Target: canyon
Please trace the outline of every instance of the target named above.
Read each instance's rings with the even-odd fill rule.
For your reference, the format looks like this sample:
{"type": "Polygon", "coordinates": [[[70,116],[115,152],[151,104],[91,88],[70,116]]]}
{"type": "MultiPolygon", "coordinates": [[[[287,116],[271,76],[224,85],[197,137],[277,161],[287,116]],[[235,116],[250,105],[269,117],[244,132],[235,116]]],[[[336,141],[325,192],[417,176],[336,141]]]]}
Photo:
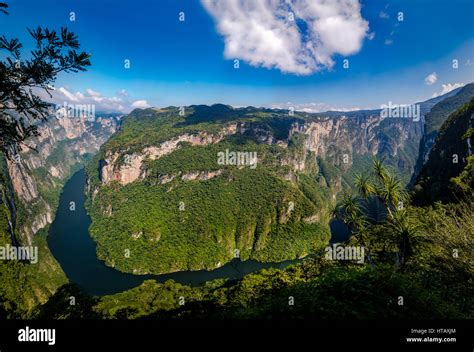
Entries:
{"type": "MultiPolygon", "coordinates": [[[[23,150],[17,158],[5,161],[10,186],[4,187],[4,197],[11,213],[10,219],[18,241],[31,245],[34,234],[52,222],[60,191],[66,179],[95,155],[99,155],[97,167],[99,183],[91,184],[90,194],[95,197],[101,185],[108,185],[115,180],[122,186],[148,180],[150,176],[149,163],[171,155],[184,146],[196,147],[217,146],[228,138],[238,136],[253,139],[256,143],[275,147],[287,151],[291,148],[295,136],[302,136],[303,141],[299,147],[287,153],[279,153],[273,165],[285,169],[280,176],[296,185],[299,175],[311,172],[317,175],[318,183],[330,188],[330,199],[335,200],[337,195],[349,181],[344,176],[354,165],[369,157],[385,158],[407,184],[411,177],[412,183],[425,161],[433,143],[439,123],[433,127],[424,120],[443,111],[443,106],[448,105],[450,112],[463,103],[473,92],[473,83],[444,95],[421,103],[421,121],[397,118],[382,118],[379,110],[360,111],[340,113],[331,112],[315,114],[299,113],[289,115],[285,110],[246,108],[235,109],[219,104],[213,107],[191,106],[186,109],[189,122],[198,117],[197,124],[181,125],[183,121],[177,123],[175,134],[156,143],[132,143],[124,148],[108,148],[107,141],[116,132],[121,134],[121,114],[100,114],[93,120],[85,116],[70,118],[66,116],[55,116],[39,126],[39,135],[29,141],[30,149],[23,150]],[[202,108],[210,116],[220,115],[223,123],[216,123],[191,112],[202,108]],[[322,165],[323,161],[327,169],[336,168],[333,177],[328,177],[329,172],[322,165]],[[201,127],[203,121],[212,124],[212,128],[201,127]],[[21,214],[20,219],[16,221],[18,208],[21,214]],[[261,120],[252,116],[266,116],[261,120]],[[227,115],[233,117],[226,120],[227,115]]],[[[196,181],[204,182],[225,175],[225,168],[203,169],[199,168],[161,174],[157,184],[168,184],[177,179],[185,182],[196,181]]],[[[177,112],[172,107],[163,109],[149,109],[132,112],[130,116],[157,116],[177,112]]],[[[321,212],[306,217],[322,218],[321,212]]]]}
{"type": "Polygon", "coordinates": [[[115,115],[104,117],[99,116],[92,121],[84,115],[73,119],[66,116],[60,117],[53,116],[45,123],[40,125],[38,129],[39,135],[29,140],[29,148],[19,153],[18,157],[6,161],[11,184],[19,204],[24,209],[23,221],[17,228],[16,234],[21,241],[30,244],[35,233],[52,222],[59,194],[66,179],[89,158],[97,152],[102,144],[110,137],[117,127],[120,115],[115,115]]]}
{"type": "Polygon", "coordinates": [[[186,115],[180,116],[178,107],[136,110],[126,117],[117,131],[88,165],[88,210],[92,218],[91,235],[98,245],[97,255],[109,265],[126,272],[159,274],[183,270],[214,269],[233,258],[235,250],[239,251],[242,260],[277,261],[299,258],[307,255],[328,240],[330,210],[345,189],[349,191],[353,176],[365,168],[373,156],[385,160],[407,184],[413,171],[424,122],[398,118],[382,118],[378,110],[341,113],[336,116],[295,112],[289,116],[288,111],[251,108],[234,108],[218,104],[213,106],[185,106],[186,115]],[[219,162],[219,156],[226,153],[258,155],[258,163],[250,166],[219,162]],[[282,250],[291,238],[298,238],[298,233],[304,233],[290,250],[282,250]],[[125,250],[142,253],[125,259],[121,254],[125,250]],[[185,211],[179,211],[180,204],[185,204],[185,211]],[[297,204],[295,210],[288,204],[297,204]],[[226,213],[217,217],[216,212],[226,213]]]}
{"type": "MultiPolygon", "coordinates": [[[[3,160],[2,203],[4,230],[14,244],[39,245],[39,266],[34,268],[22,265],[18,275],[31,277],[29,290],[1,294],[7,298],[24,294],[25,310],[45,301],[65,279],[60,267],[50,253],[45,240],[49,225],[54,219],[61,191],[66,180],[81,167],[86,167],[86,208],[92,219],[89,233],[97,245],[97,258],[120,271],[133,274],[158,274],[224,267],[239,252],[239,259],[263,262],[279,262],[303,257],[324,247],[329,239],[329,214],[344,190],[350,190],[354,175],[367,169],[372,157],[382,159],[407,184],[418,172],[420,158],[424,159],[430,147],[426,142],[438,128],[432,126],[433,115],[447,114],[472,96],[473,85],[469,84],[444,97],[420,103],[421,121],[380,117],[380,110],[309,114],[296,111],[292,116],[285,110],[231,107],[223,105],[186,107],[187,115],[181,116],[178,108],[138,109],[125,116],[118,114],[98,114],[95,120],[84,117],[71,119],[53,117],[39,126],[39,136],[27,141],[33,149],[26,149],[11,160],[3,160]],[[258,153],[258,163],[255,169],[218,163],[218,153],[227,151],[258,153]],[[124,248],[131,250],[131,257],[123,261],[124,248]],[[440,104],[450,97],[448,109],[440,104]]],[[[10,265],[1,265],[8,272],[10,265]]]]}

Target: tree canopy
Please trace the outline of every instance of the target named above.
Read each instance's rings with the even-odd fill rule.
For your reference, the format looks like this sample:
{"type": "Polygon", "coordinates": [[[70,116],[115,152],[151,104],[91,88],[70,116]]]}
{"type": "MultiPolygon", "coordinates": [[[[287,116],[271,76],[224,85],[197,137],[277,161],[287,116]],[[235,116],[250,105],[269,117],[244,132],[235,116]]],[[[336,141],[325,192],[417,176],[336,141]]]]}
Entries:
{"type": "MultiPolygon", "coordinates": [[[[77,36],[66,28],[62,28],[58,31],[39,27],[35,29],[27,29],[35,43],[35,48],[27,55],[22,53],[23,46],[17,38],[9,39],[5,35],[0,36],[0,49],[4,54],[0,63],[0,148],[10,158],[28,144],[24,142],[28,137],[37,135],[37,123],[42,120],[46,120],[50,112],[51,104],[43,100],[42,96],[52,97],[53,85],[59,73],[84,71],[90,65],[89,54],[79,50],[80,46],[77,36]]],[[[0,12],[7,14],[8,5],[0,2],[0,12]]]]}

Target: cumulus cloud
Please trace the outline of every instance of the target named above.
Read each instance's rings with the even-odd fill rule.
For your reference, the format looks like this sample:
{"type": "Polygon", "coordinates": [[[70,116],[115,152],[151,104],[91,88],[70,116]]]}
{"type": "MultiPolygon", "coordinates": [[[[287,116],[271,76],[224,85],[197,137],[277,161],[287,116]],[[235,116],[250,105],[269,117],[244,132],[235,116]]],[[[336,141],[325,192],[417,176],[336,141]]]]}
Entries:
{"type": "Polygon", "coordinates": [[[95,91],[89,88],[87,89],[86,90],[87,94],[88,94],[92,97],[101,97],[101,93],[95,91]]]}
{"type": "Polygon", "coordinates": [[[361,17],[361,7],[358,0],[342,0],[331,2],[324,0],[228,0],[224,1],[216,0],[201,0],[204,7],[216,22],[217,30],[224,38],[225,43],[224,56],[229,59],[241,59],[256,67],[277,68],[283,72],[301,75],[307,75],[325,69],[333,67],[334,63],[332,56],[338,54],[346,56],[357,53],[361,49],[364,38],[368,35],[369,26],[367,21],[361,17]]]}
{"type": "Polygon", "coordinates": [[[432,97],[434,98],[445,94],[453,90],[461,87],[464,86],[464,83],[448,83],[446,84],[442,84],[442,88],[441,92],[435,92],[432,97]]]}
{"type": "Polygon", "coordinates": [[[135,101],[130,105],[134,108],[146,108],[150,107],[146,100],[138,100],[136,101],[135,101]]]}
{"type": "Polygon", "coordinates": [[[110,112],[128,112],[137,107],[142,108],[150,107],[145,100],[138,100],[134,101],[129,98],[128,93],[124,90],[119,91],[115,96],[106,96],[101,93],[90,88],[86,89],[84,92],[74,91],[66,87],[61,87],[52,91],[51,92],[51,97],[45,92],[41,90],[34,92],[45,101],[58,105],[71,104],[95,104],[95,111],[110,112]]]}
{"type": "Polygon", "coordinates": [[[76,94],[69,92],[66,88],[62,87],[61,86],[58,90],[58,95],[62,95],[67,99],[73,102],[79,102],[83,97],[83,95],[81,93],[77,92],[76,94]]]}
{"type": "Polygon", "coordinates": [[[426,85],[432,85],[437,82],[438,77],[437,76],[436,72],[434,72],[425,77],[424,81],[426,85]]]}

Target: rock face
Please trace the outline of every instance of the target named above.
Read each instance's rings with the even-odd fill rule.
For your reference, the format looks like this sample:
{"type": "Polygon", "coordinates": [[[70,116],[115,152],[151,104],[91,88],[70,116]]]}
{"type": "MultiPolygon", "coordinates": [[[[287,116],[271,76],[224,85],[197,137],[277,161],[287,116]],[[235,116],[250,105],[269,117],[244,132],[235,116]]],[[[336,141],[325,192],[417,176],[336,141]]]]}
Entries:
{"type": "Polygon", "coordinates": [[[472,147],[474,139],[472,132],[474,128],[474,96],[469,103],[465,105],[460,109],[451,114],[441,127],[435,142],[429,154],[428,160],[423,166],[413,190],[413,203],[420,205],[424,205],[433,203],[437,201],[449,202],[463,197],[462,188],[458,188],[454,178],[459,175],[468,164],[473,152],[472,147]]]}
{"type": "Polygon", "coordinates": [[[26,203],[33,201],[38,195],[37,185],[35,181],[32,176],[28,173],[26,169],[21,162],[11,161],[13,160],[8,160],[8,171],[10,175],[15,192],[20,199],[26,203]]]}
{"type": "Polygon", "coordinates": [[[428,101],[429,108],[425,108],[425,114],[423,114],[424,126],[422,137],[420,141],[418,157],[411,180],[410,185],[414,185],[415,181],[422,170],[423,166],[427,163],[430,152],[434,145],[441,127],[447,119],[449,115],[453,113],[464,105],[469,102],[474,95],[474,83],[470,83],[461,88],[452,91],[440,98],[440,97],[428,101]]]}
{"type": "Polygon", "coordinates": [[[7,161],[8,170],[14,190],[26,213],[23,219],[18,219],[21,225],[16,230],[16,237],[24,243],[31,243],[32,236],[40,229],[52,222],[57,203],[51,204],[51,195],[58,195],[65,181],[75,169],[89,157],[97,152],[102,144],[107,140],[117,127],[119,120],[118,115],[104,117],[98,116],[93,122],[84,117],[76,118],[63,117],[59,118],[53,116],[38,128],[39,136],[28,140],[28,144],[36,150],[24,150],[12,160],[7,161]]]}
{"type": "Polygon", "coordinates": [[[223,170],[216,170],[218,171],[214,171],[196,172],[183,174],[181,177],[182,180],[187,181],[195,180],[206,181],[218,176],[222,174],[223,170]]]}
{"type": "Polygon", "coordinates": [[[233,124],[222,129],[217,134],[211,134],[204,132],[193,135],[187,133],[171,139],[162,143],[158,146],[146,147],[141,152],[129,154],[127,153],[108,153],[105,158],[101,160],[100,165],[99,176],[102,183],[108,183],[114,180],[119,181],[120,185],[124,185],[133,182],[139,179],[143,179],[145,175],[142,169],[142,164],[145,159],[156,160],[163,156],[171,153],[180,147],[180,143],[186,142],[194,146],[201,146],[218,143],[226,136],[237,133],[237,124],[233,124]],[[124,161],[121,163],[118,162],[119,158],[124,161]]]}
{"type": "Polygon", "coordinates": [[[241,258],[268,261],[286,260],[308,254],[325,241],[328,234],[329,209],[336,202],[339,191],[351,186],[355,174],[364,171],[372,156],[383,158],[407,179],[413,171],[424,122],[406,118],[383,118],[378,110],[346,113],[313,114],[297,113],[290,116],[287,111],[255,108],[185,107],[188,115],[180,115],[178,109],[170,108],[159,110],[147,109],[133,112],[124,119],[119,130],[101,149],[97,158],[88,167],[91,224],[90,232],[97,244],[97,256],[120,271],[162,273],[179,270],[213,269],[216,262],[225,263],[232,259],[236,248],[241,258]],[[256,168],[230,161],[230,153],[258,154],[256,168]],[[122,248],[141,250],[142,256],[124,259],[122,248]],[[217,156],[225,151],[225,162],[217,156]]]}
{"type": "MultiPolygon", "coordinates": [[[[395,165],[401,172],[411,174],[414,166],[413,160],[404,159],[403,154],[408,152],[413,153],[410,149],[415,147],[421,136],[422,130],[422,123],[404,119],[384,119],[376,115],[371,115],[363,119],[354,119],[349,117],[333,118],[320,121],[300,124],[296,123],[290,131],[289,138],[295,133],[301,133],[307,136],[304,146],[304,156],[308,151],[324,159],[330,159],[334,165],[342,166],[346,169],[351,166],[356,155],[372,155],[380,158],[389,157],[395,165]]],[[[301,160],[296,160],[295,171],[305,171],[305,159],[301,160]]]]}
{"type": "Polygon", "coordinates": [[[407,119],[383,119],[377,113],[363,118],[353,118],[345,116],[334,118],[322,118],[315,121],[301,121],[293,123],[286,133],[286,139],[277,139],[271,131],[254,123],[238,122],[224,127],[217,133],[200,132],[194,135],[188,133],[175,137],[155,146],[144,147],[141,151],[130,153],[126,151],[106,151],[105,156],[99,163],[99,177],[102,184],[107,184],[113,181],[117,181],[122,185],[141,180],[147,176],[143,166],[144,159],[155,160],[171,153],[180,148],[180,143],[186,142],[194,146],[202,146],[219,143],[226,137],[235,134],[244,135],[251,135],[258,143],[273,144],[287,149],[294,134],[301,134],[305,136],[304,149],[290,160],[283,160],[281,165],[292,165],[293,172],[303,172],[306,168],[308,152],[325,159],[330,159],[332,163],[347,168],[351,166],[355,155],[375,155],[379,157],[389,157],[395,166],[408,176],[412,174],[414,167],[414,159],[409,157],[417,153],[417,146],[422,134],[422,121],[417,122],[407,119]]]}

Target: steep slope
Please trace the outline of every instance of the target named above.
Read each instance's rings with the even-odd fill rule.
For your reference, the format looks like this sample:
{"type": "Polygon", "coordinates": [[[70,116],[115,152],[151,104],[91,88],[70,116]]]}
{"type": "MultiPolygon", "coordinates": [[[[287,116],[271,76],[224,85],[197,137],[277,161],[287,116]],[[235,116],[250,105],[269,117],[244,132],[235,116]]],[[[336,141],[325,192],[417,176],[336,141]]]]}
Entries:
{"type": "Polygon", "coordinates": [[[12,318],[27,317],[38,304],[43,303],[62,285],[67,282],[67,278],[49,250],[47,243],[47,233],[48,225],[54,217],[60,193],[64,183],[71,173],[97,151],[102,143],[106,141],[116,128],[118,121],[118,115],[109,115],[90,121],[83,117],[73,119],[65,117],[58,118],[51,116],[49,120],[39,126],[40,135],[27,141],[28,145],[36,149],[24,151],[11,160],[7,160],[2,156],[0,160],[0,246],[33,246],[38,248],[38,263],[13,260],[0,261],[0,311],[12,318]]]}
{"type": "Polygon", "coordinates": [[[474,127],[474,98],[472,98],[469,103],[450,115],[441,127],[438,134],[434,145],[430,152],[428,160],[424,165],[417,179],[414,189],[414,193],[413,197],[414,203],[421,205],[431,203],[439,200],[444,202],[453,201],[456,196],[461,196],[459,186],[468,179],[473,179],[469,172],[472,170],[473,138],[472,130],[474,127]],[[466,170],[466,175],[460,175],[463,170],[466,170]],[[455,179],[451,180],[459,175],[458,184],[455,179]]]}
{"type": "Polygon", "coordinates": [[[96,153],[101,145],[105,142],[116,129],[118,121],[116,117],[98,117],[93,121],[87,120],[85,116],[74,118],[52,116],[47,122],[39,126],[39,136],[29,140],[28,145],[35,149],[26,149],[12,160],[7,161],[9,173],[14,191],[19,200],[17,207],[21,220],[16,232],[18,239],[25,243],[31,243],[32,237],[37,231],[52,222],[54,212],[57,206],[58,198],[65,181],[79,165],[96,153]]]}
{"type": "Polygon", "coordinates": [[[211,269],[222,265],[236,256],[264,261],[277,261],[304,256],[321,248],[328,239],[328,214],[341,190],[350,186],[354,172],[363,171],[373,155],[387,158],[400,175],[410,175],[413,169],[418,142],[421,137],[421,123],[406,119],[381,119],[377,110],[335,116],[313,115],[281,110],[259,109],[251,107],[235,109],[224,105],[186,107],[183,114],[176,108],[134,110],[123,122],[119,130],[103,147],[97,157],[88,166],[89,201],[88,208],[92,218],[91,234],[98,245],[97,255],[108,264],[120,270],[135,273],[159,273],[189,269],[211,269]],[[241,159],[231,157],[233,153],[240,153],[241,159]]]}
{"type": "Polygon", "coordinates": [[[435,98],[427,102],[438,102],[433,105],[424,117],[425,122],[423,136],[420,142],[419,149],[419,153],[414,172],[412,176],[410,184],[413,185],[417,178],[424,164],[428,159],[430,151],[434,144],[439,130],[450,114],[454,112],[470,101],[470,100],[474,95],[474,83],[470,83],[443,96],[435,98]]]}

